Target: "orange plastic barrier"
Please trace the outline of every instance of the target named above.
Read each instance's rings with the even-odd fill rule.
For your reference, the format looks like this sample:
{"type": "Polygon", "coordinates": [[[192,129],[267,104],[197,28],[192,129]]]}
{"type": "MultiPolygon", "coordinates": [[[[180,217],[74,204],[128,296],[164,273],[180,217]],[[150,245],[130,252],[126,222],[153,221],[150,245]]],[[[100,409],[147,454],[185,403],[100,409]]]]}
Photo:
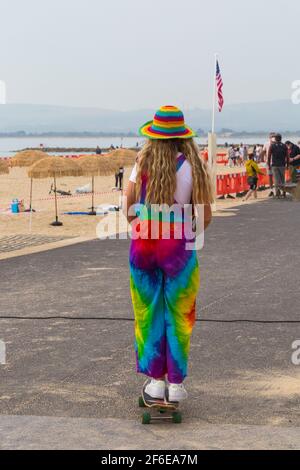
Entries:
{"type": "Polygon", "coordinates": [[[236,177],[236,186],[235,184],[236,193],[240,193],[244,191],[244,182],[243,175],[241,174],[237,174],[236,177]]]}
{"type": "MultiPolygon", "coordinates": [[[[230,194],[236,194],[244,192],[244,191],[248,191],[249,187],[248,182],[248,177],[246,173],[240,173],[236,174],[217,175],[217,196],[222,196],[230,194]]],[[[259,186],[267,186],[269,183],[269,179],[266,168],[261,170],[265,173],[259,176],[259,186]]]]}
{"type": "MultiPolygon", "coordinates": [[[[236,174],[231,174],[217,175],[217,181],[216,188],[217,196],[222,196],[230,194],[236,194],[241,193],[249,189],[248,181],[248,177],[246,173],[240,173],[236,174]]],[[[260,168],[263,173],[258,175],[258,186],[269,186],[269,177],[268,172],[266,168],[260,168]]],[[[289,170],[286,170],[286,181],[290,181],[290,174],[289,170]]]]}
{"type": "Polygon", "coordinates": [[[224,153],[225,152],[220,152],[218,153],[217,154],[217,162],[218,164],[222,164],[227,165],[228,163],[228,156],[226,152],[224,153]]]}
{"type": "Polygon", "coordinates": [[[261,168],[261,171],[264,173],[258,175],[258,182],[259,186],[265,186],[269,184],[269,177],[266,168],[261,168]]]}
{"type": "MultiPolygon", "coordinates": [[[[217,154],[217,162],[218,164],[222,164],[227,165],[228,163],[228,158],[227,153],[220,152],[218,153],[217,154]]],[[[201,152],[201,156],[207,163],[208,159],[208,152],[209,151],[205,150],[201,152]]]]}
{"type": "Polygon", "coordinates": [[[229,194],[227,185],[228,175],[218,175],[217,178],[217,195],[220,196],[224,195],[229,194]]]}

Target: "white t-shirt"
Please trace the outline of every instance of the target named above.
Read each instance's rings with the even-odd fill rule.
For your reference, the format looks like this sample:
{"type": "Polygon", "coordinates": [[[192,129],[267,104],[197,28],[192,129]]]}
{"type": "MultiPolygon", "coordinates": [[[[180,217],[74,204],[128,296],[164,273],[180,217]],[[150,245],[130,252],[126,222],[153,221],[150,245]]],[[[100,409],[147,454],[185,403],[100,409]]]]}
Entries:
{"type": "MultiPolygon", "coordinates": [[[[176,174],[177,183],[176,190],[174,196],[175,201],[179,204],[190,204],[191,200],[193,183],[192,174],[192,168],[189,162],[186,159],[176,174]]],[[[137,171],[137,164],[135,164],[129,179],[131,182],[136,183],[137,171]]]]}

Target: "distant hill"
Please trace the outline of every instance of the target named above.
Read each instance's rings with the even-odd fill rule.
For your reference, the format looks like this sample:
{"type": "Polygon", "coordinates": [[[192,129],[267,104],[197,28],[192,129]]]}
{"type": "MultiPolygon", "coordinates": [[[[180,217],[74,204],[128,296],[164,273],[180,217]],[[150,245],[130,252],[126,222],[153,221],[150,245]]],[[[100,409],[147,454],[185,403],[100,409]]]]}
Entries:
{"type": "MultiPolygon", "coordinates": [[[[107,110],[96,108],[72,107],[44,105],[19,104],[0,105],[0,133],[23,131],[30,133],[57,132],[89,132],[120,133],[137,132],[140,125],[153,116],[154,110],[148,109],[124,112],[107,110]]],[[[283,100],[280,101],[227,105],[221,114],[217,115],[216,129],[231,129],[237,132],[245,131],[249,132],[277,130],[282,131],[295,131],[300,130],[300,105],[293,105],[291,101],[283,100]]],[[[196,129],[209,130],[211,119],[211,110],[197,109],[185,111],[186,121],[196,129]]]]}
{"type": "MultiPolygon", "coordinates": [[[[282,100],[280,101],[254,103],[238,104],[225,106],[222,112],[217,114],[216,121],[216,127],[218,130],[223,129],[230,129],[236,132],[246,132],[279,131],[283,132],[288,131],[292,132],[300,130],[300,105],[294,105],[290,100],[282,100]]],[[[196,109],[195,110],[186,112],[186,118],[191,122],[193,126],[197,126],[206,130],[210,129],[211,117],[211,111],[196,109]]]]}

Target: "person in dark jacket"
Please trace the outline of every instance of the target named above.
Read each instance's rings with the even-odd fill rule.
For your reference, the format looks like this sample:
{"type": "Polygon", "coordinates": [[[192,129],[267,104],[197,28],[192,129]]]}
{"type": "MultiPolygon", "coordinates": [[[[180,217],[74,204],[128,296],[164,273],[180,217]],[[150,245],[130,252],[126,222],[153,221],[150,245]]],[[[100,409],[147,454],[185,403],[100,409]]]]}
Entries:
{"type": "Polygon", "coordinates": [[[298,145],[296,145],[290,141],[286,141],[285,144],[286,145],[288,149],[289,157],[290,159],[294,159],[295,157],[300,156],[300,149],[298,145]]]}
{"type": "Polygon", "coordinates": [[[296,145],[289,141],[285,143],[288,149],[289,158],[290,172],[291,179],[293,183],[297,183],[297,168],[300,168],[300,149],[298,145],[296,145]]]}
{"type": "Polygon", "coordinates": [[[268,168],[272,170],[274,182],[275,191],[275,195],[278,199],[281,195],[281,191],[283,192],[283,196],[285,196],[285,189],[284,191],[285,183],[285,169],[288,168],[289,164],[288,149],[286,145],[282,143],[282,137],[280,134],[276,134],[275,138],[275,142],[271,144],[268,153],[268,168]]]}

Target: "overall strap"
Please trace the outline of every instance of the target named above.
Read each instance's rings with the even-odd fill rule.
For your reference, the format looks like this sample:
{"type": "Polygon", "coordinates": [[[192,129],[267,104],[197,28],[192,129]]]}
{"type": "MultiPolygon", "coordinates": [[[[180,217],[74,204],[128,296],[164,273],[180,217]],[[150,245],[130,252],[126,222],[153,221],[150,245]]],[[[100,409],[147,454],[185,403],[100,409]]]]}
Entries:
{"type": "Polygon", "coordinates": [[[140,204],[145,204],[146,195],[147,189],[147,184],[148,176],[145,172],[141,177],[142,181],[141,189],[141,193],[140,204]]]}
{"type": "Polygon", "coordinates": [[[177,159],[176,168],[176,172],[178,172],[186,160],[186,158],[184,154],[180,154],[180,155],[177,159]]]}

